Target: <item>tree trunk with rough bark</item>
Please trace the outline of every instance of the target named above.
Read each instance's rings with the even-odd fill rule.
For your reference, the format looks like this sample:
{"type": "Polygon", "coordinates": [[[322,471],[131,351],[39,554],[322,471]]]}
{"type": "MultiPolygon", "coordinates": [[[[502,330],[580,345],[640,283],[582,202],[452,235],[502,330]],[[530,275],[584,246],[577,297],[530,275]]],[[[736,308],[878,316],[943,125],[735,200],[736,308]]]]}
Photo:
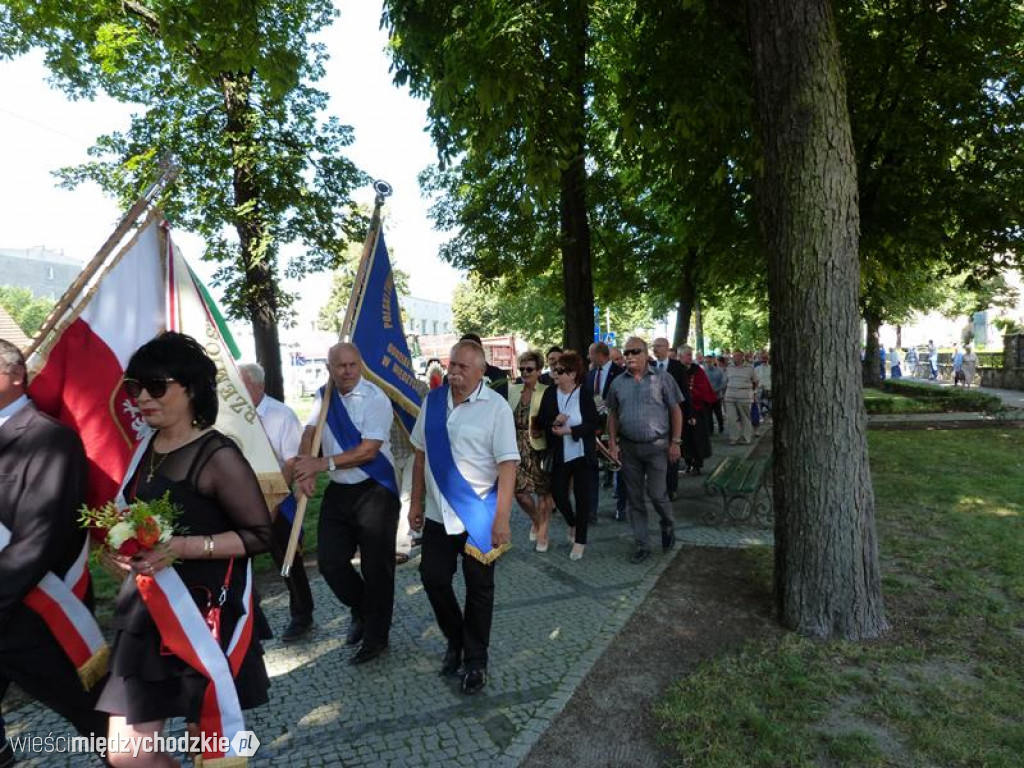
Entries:
{"type": "Polygon", "coordinates": [[[871,638],[886,630],[874,520],[874,499],[867,453],[866,422],[859,368],[859,288],[857,183],[844,79],[832,4],[827,0],[748,0],[757,108],[765,165],[758,192],[760,227],[768,255],[774,397],[775,596],[780,622],[802,634],[819,638],[871,638]]]}
{"type": "Polygon", "coordinates": [[[673,347],[677,348],[686,343],[689,334],[690,326],[696,299],[696,286],[694,276],[693,259],[691,253],[691,258],[687,258],[682,269],[676,322],[673,340],[673,347]]]}
{"type": "Polygon", "coordinates": [[[585,356],[593,340],[594,318],[594,302],[590,231],[587,205],[586,138],[585,134],[586,116],[585,86],[588,25],[586,0],[574,0],[566,6],[568,24],[565,48],[568,58],[564,95],[572,101],[570,115],[572,140],[567,162],[561,173],[560,202],[560,227],[565,313],[564,343],[566,348],[575,349],[585,356]]]}
{"type": "Polygon", "coordinates": [[[233,223],[239,239],[244,275],[245,302],[253,329],[256,356],[265,371],[265,385],[267,394],[280,400],[284,399],[282,367],[278,326],[279,306],[276,267],[270,236],[259,213],[260,190],[254,176],[254,165],[260,152],[249,130],[254,108],[250,101],[251,77],[243,72],[222,75],[221,82],[227,116],[226,129],[232,152],[234,198],[237,215],[233,223]]]}

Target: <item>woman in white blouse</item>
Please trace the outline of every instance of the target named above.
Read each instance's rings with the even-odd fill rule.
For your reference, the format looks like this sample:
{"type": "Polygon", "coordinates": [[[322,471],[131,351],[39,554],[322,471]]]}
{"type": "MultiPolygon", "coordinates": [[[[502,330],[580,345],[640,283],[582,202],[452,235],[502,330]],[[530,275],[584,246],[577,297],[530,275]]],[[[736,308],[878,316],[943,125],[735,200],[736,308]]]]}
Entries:
{"type": "Polygon", "coordinates": [[[551,484],[555,504],[564,517],[569,529],[569,539],[573,546],[569,557],[574,561],[582,558],[587,539],[587,527],[592,494],[597,491],[593,487],[594,469],[597,465],[595,437],[599,419],[592,392],[585,382],[585,365],[582,357],[577,351],[567,350],[562,353],[552,371],[554,386],[544,391],[537,420],[539,427],[547,432],[549,449],[552,453],[552,467],[551,484]],[[569,483],[573,484],[575,510],[569,498],[569,483]]]}

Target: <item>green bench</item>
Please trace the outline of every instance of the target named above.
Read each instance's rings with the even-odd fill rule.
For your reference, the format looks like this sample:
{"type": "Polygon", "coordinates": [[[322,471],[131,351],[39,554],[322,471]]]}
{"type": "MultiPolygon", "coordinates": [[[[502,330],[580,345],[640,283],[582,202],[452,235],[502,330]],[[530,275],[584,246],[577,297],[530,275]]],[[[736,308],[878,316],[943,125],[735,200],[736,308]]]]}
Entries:
{"type": "Polygon", "coordinates": [[[720,495],[722,499],[721,509],[710,506],[703,516],[704,524],[717,525],[726,522],[733,524],[752,524],[770,527],[772,519],[772,500],[769,486],[771,463],[771,458],[747,459],[728,457],[721,462],[704,482],[705,493],[712,496],[720,495]]]}

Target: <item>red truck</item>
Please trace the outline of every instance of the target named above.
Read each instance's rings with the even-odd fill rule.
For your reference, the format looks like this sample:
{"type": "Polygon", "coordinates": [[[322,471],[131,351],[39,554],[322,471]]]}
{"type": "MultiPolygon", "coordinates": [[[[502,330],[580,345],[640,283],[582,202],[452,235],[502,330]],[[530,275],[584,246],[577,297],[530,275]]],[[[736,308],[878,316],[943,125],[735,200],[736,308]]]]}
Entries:
{"type": "MultiPolygon", "coordinates": [[[[448,369],[450,348],[459,340],[459,336],[452,334],[444,335],[421,335],[410,338],[410,346],[420,368],[419,373],[424,374],[429,362],[434,359],[439,360],[443,368],[448,369]]],[[[514,376],[518,374],[516,340],[512,335],[484,337],[482,343],[487,358],[490,363],[510,373],[514,376]]]]}

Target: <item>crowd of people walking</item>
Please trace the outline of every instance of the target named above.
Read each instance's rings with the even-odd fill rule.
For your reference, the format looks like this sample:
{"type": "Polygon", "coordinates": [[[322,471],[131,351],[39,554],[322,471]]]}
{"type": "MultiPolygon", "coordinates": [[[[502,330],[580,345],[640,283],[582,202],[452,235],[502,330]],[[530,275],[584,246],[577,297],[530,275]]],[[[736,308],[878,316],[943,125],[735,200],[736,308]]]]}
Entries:
{"type": "MultiPolygon", "coordinates": [[[[772,398],[768,354],[702,357],[686,346],[674,351],[666,339],[629,338],[619,350],[597,342],[584,353],[556,348],[519,355],[518,377],[489,365],[478,338],[466,336],[452,348],[446,376],[419,385],[424,400],[411,434],[399,428],[388,395],[366,377],[360,349],[344,342],[328,350],[329,386],[319,392],[305,427],[286,405],[266,394],[261,366],[245,365],[239,370],[287,483],[308,497],[326,480],[318,523],[317,565],[332,593],[350,616],[345,639],[353,666],[370,663],[388,651],[394,606],[396,547],[408,530],[421,541],[420,579],[447,646],[437,670],[471,695],[486,687],[496,574],[501,555],[511,543],[512,499],[530,519],[530,543],[541,555],[552,549],[552,512],[564,519],[570,561],[584,559],[602,488],[615,490],[616,518],[632,525],[631,563],[643,563],[655,549],[648,522],[648,499],[657,517],[660,546],[667,553],[676,543],[672,505],[680,473],[698,476],[711,452],[715,425],[735,443],[749,443],[772,398]],[[452,584],[460,565],[466,594],[461,602],[452,584]],[[314,444],[317,423],[326,423],[320,443],[314,444]]],[[[212,427],[218,415],[217,369],[200,344],[187,336],[170,331],[139,348],[128,363],[123,383],[149,428],[121,482],[120,505],[166,500],[181,512],[173,532],[155,546],[130,555],[102,549],[102,560],[124,578],[115,603],[109,673],[87,686],[60,639],[40,617],[30,596],[46,575],[65,578],[85,547],[85,533],[76,522],[85,494],[85,452],[76,432],[38,411],[27,394],[26,362],[14,344],[0,343],[0,691],[13,682],[68,719],[81,734],[137,737],[161,733],[169,718],[184,718],[193,732],[206,722],[211,689],[241,711],[267,702],[269,682],[260,643],[271,635],[252,581],[251,558],[266,551],[283,563],[291,528],[291,498],[269,510],[257,479],[238,444],[212,427]],[[153,605],[150,583],[181,583],[174,624],[153,605]]],[[[314,628],[314,600],[300,553],[287,579],[291,619],[281,634],[285,642],[298,642],[314,628]]],[[[171,754],[107,754],[113,765],[175,765],[171,754]]],[[[92,595],[72,596],[74,614],[91,616],[92,595]]],[[[10,752],[0,752],[0,767],[14,762],[10,752]]]]}

